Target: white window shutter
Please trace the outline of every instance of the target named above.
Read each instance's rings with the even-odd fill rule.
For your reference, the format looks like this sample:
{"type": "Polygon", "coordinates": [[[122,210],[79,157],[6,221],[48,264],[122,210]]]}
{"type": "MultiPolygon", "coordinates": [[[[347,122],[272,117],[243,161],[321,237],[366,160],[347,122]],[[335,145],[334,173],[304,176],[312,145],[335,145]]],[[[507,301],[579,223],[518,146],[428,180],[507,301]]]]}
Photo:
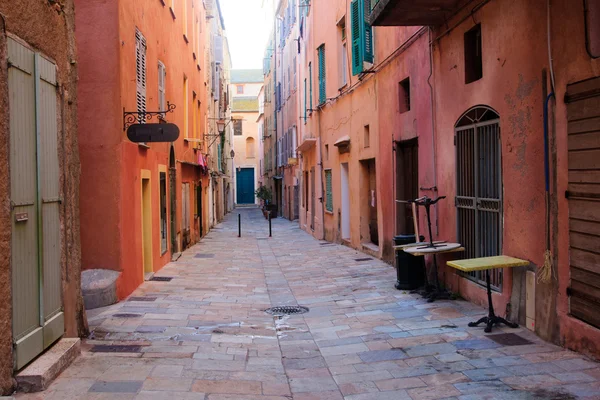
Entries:
{"type": "Polygon", "coordinates": [[[137,116],[140,123],[145,123],[146,101],[146,40],[139,30],[136,29],[136,96],[137,110],[140,115],[137,116]]]}

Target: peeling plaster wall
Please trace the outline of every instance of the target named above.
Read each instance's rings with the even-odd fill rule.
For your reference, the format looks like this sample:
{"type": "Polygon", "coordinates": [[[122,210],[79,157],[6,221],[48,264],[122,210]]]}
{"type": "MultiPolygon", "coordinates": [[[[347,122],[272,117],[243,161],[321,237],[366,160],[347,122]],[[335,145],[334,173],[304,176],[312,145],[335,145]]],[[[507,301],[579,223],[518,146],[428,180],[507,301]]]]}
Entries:
{"type": "Polygon", "coordinates": [[[76,60],[74,32],[74,4],[72,0],[63,0],[53,3],[43,0],[0,0],[0,12],[4,17],[0,27],[0,112],[0,394],[8,394],[13,390],[12,333],[10,242],[11,228],[10,216],[9,137],[9,120],[6,53],[6,34],[14,35],[56,63],[60,97],[58,117],[59,136],[58,147],[62,204],[60,208],[61,260],[63,279],[62,283],[66,335],[71,337],[87,334],[87,327],[80,287],[81,260],[79,214],[79,178],[80,174],[77,131],[77,65],[71,62],[76,60]]]}

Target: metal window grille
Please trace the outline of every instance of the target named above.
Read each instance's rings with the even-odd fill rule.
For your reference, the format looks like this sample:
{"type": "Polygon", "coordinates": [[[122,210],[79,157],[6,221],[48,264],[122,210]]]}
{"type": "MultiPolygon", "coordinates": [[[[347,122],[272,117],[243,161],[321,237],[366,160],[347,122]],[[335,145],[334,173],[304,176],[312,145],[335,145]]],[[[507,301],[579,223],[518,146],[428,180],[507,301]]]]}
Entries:
{"type": "MultiPolygon", "coordinates": [[[[457,188],[455,202],[457,213],[457,239],[465,248],[465,258],[473,258],[500,255],[502,251],[502,188],[500,135],[499,116],[489,108],[479,107],[470,111],[460,120],[455,129],[456,161],[456,182],[457,188]]],[[[491,285],[494,290],[502,291],[502,269],[491,270],[491,285]]],[[[485,285],[485,272],[474,272],[464,275],[482,285],[485,285]]]]}

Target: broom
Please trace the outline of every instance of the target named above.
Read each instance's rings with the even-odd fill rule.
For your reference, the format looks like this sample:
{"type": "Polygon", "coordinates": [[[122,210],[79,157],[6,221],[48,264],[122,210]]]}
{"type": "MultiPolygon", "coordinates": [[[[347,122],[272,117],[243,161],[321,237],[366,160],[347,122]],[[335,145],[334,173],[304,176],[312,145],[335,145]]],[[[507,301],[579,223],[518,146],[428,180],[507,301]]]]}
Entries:
{"type": "Polygon", "coordinates": [[[550,99],[555,96],[553,92],[547,96],[544,108],[544,157],[545,189],[545,200],[546,222],[546,249],[544,253],[544,263],[538,268],[537,279],[538,283],[549,283],[553,276],[552,255],[550,248],[551,247],[550,218],[549,175],[548,135],[548,107],[550,99]]]}

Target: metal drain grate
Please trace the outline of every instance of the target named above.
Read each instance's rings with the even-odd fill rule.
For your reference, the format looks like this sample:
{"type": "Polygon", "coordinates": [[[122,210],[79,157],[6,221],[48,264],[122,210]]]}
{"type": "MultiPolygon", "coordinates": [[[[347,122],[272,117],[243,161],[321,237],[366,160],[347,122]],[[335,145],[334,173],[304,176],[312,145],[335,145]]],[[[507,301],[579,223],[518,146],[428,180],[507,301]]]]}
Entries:
{"type": "Polygon", "coordinates": [[[148,302],[152,302],[156,300],[156,297],[131,297],[126,301],[131,301],[148,302]]]}
{"type": "Polygon", "coordinates": [[[371,258],[359,258],[354,260],[357,262],[360,262],[374,260],[371,258]]]}
{"type": "Polygon", "coordinates": [[[170,277],[160,277],[154,276],[149,280],[152,281],[168,282],[170,281],[174,278],[170,277]]]}
{"type": "Polygon", "coordinates": [[[268,314],[275,315],[294,315],[307,313],[309,310],[309,308],[302,306],[279,306],[273,307],[265,310],[268,314]]]}
{"type": "Polygon", "coordinates": [[[139,353],[141,349],[141,345],[94,345],[90,350],[90,352],[107,353],[139,353]]]}
{"type": "Polygon", "coordinates": [[[115,314],[111,317],[116,318],[138,318],[143,316],[141,314],[129,313],[117,313],[119,314],[115,314]]]}
{"type": "Polygon", "coordinates": [[[516,346],[532,344],[532,342],[520,336],[513,333],[509,333],[505,334],[501,334],[487,335],[486,337],[503,346],[516,346]]]}
{"type": "Polygon", "coordinates": [[[197,253],[195,256],[195,258],[200,259],[205,259],[214,258],[215,255],[213,254],[207,254],[197,253]]]}

